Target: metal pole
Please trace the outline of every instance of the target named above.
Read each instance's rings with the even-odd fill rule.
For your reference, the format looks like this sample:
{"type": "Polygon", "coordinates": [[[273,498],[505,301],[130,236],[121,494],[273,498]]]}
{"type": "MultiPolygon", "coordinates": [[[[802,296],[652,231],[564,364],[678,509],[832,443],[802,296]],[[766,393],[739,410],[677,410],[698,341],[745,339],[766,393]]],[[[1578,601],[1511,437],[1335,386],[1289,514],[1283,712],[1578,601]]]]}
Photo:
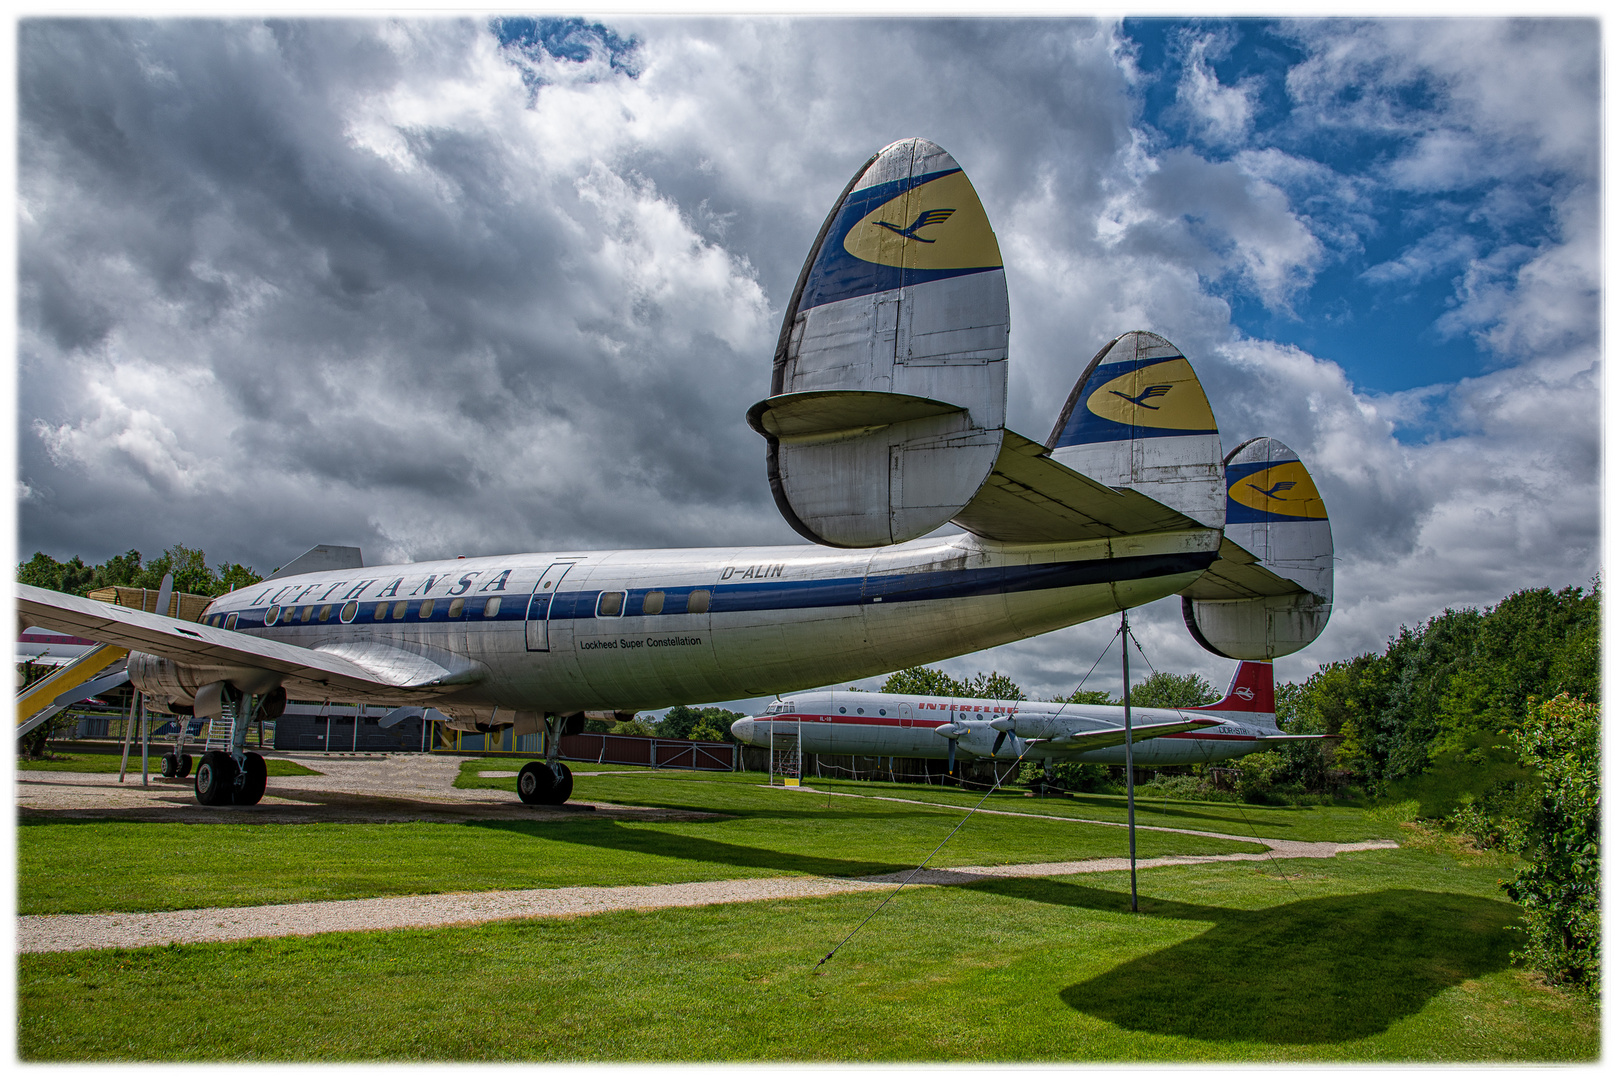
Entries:
{"type": "Polygon", "coordinates": [[[1126,740],[1125,745],[1127,805],[1131,884],[1131,912],[1138,912],[1136,861],[1136,846],[1133,759],[1132,720],[1128,661],[1129,641],[1127,614],[1126,609],[1121,615],[1121,628],[1123,660],[1123,697],[1126,740]]]}
{"type": "Polygon", "coordinates": [[[139,690],[135,690],[132,695],[129,714],[126,725],[124,744],[119,774],[119,783],[124,782],[128,759],[132,741],[136,715],[141,694],[139,690]]]}
{"type": "Polygon", "coordinates": [[[326,725],[325,737],[321,748],[323,752],[330,752],[331,724],[330,703],[329,698],[323,705],[323,712],[325,713],[326,725]]]}
{"type": "Polygon", "coordinates": [[[355,703],[355,709],[351,753],[357,752],[357,735],[362,711],[364,707],[362,703],[355,703]]]}
{"type": "Polygon", "coordinates": [[[144,701],[140,710],[140,716],[142,740],[142,787],[149,786],[149,769],[148,765],[149,751],[149,731],[148,712],[144,701]]]}

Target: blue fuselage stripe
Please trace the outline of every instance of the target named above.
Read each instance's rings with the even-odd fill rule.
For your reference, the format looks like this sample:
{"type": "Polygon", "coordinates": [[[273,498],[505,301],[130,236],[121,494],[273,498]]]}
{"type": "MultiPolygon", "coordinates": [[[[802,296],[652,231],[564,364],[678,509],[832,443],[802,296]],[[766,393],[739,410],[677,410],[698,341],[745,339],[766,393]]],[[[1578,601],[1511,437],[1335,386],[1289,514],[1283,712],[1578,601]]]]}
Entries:
{"type": "MultiPolygon", "coordinates": [[[[738,583],[720,582],[710,587],[710,611],[717,614],[932,601],[1060,589],[1197,572],[1206,569],[1217,555],[1213,552],[1186,553],[955,570],[937,570],[813,580],[774,580],[738,583]]],[[[543,617],[548,600],[550,620],[595,619],[602,589],[503,598],[498,613],[486,616],[484,597],[469,603],[453,621],[465,623],[509,621],[543,617]]],[[[404,625],[450,621],[448,600],[440,596],[429,619],[420,619],[421,600],[407,601],[403,618],[393,619],[395,601],[362,600],[354,623],[404,625]],[[383,617],[375,617],[380,603],[383,617]]],[[[662,614],[685,614],[689,596],[701,585],[659,589],[618,590],[627,592],[623,610],[628,616],[642,616],[646,594],[655,590],[666,594],[662,614]]],[[[269,606],[238,611],[237,629],[261,628],[269,606]]],[[[287,621],[284,612],[313,605],[317,612],[326,604],[285,607],[278,625],[301,625],[301,620],[287,621]]],[[[328,624],[336,621],[342,605],[333,603],[328,624]]]]}

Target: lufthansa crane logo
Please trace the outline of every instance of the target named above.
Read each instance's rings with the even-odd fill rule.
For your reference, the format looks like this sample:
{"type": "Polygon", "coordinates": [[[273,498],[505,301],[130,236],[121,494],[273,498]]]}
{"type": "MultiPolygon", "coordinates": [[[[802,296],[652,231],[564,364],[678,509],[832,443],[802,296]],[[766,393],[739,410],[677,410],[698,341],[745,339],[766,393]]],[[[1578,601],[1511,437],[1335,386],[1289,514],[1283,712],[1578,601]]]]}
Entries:
{"type": "Polygon", "coordinates": [[[907,227],[903,228],[897,225],[884,221],[877,221],[873,223],[898,235],[922,243],[930,244],[936,243],[936,239],[928,239],[916,235],[919,229],[942,223],[955,213],[955,208],[937,208],[925,210],[907,227]]]}
{"type": "Polygon", "coordinates": [[[1268,498],[1280,501],[1287,501],[1278,493],[1290,490],[1296,486],[1296,481],[1283,480],[1276,483],[1270,489],[1264,489],[1253,483],[1247,485],[1268,498]]]}
{"type": "Polygon", "coordinates": [[[1254,691],[1247,687],[1240,687],[1234,690],[1234,695],[1244,701],[1251,702],[1254,698],[1254,691]]]}
{"type": "Polygon", "coordinates": [[[1172,384],[1159,384],[1146,387],[1138,396],[1133,397],[1121,391],[1111,390],[1110,392],[1141,408],[1157,411],[1161,406],[1145,404],[1147,400],[1167,395],[1172,388],[1172,384]]]}

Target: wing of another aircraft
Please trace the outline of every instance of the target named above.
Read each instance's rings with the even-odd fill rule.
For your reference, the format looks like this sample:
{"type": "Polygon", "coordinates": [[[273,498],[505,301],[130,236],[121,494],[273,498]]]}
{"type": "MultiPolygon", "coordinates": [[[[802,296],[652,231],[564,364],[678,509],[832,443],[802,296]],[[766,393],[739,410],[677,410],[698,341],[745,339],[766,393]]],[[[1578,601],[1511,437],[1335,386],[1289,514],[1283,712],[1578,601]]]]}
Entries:
{"type": "MultiPolygon", "coordinates": [[[[1126,740],[1124,728],[1118,727],[1105,730],[1070,734],[1042,741],[1053,748],[1074,751],[1085,751],[1101,749],[1124,744],[1126,740]]],[[[1203,717],[1195,717],[1173,722],[1150,724],[1134,724],[1131,731],[1133,743],[1162,736],[1217,726],[1221,721],[1203,717]]]]}
{"type": "Polygon", "coordinates": [[[268,670],[300,682],[320,684],[334,693],[374,695],[379,691],[431,691],[475,681],[482,670],[473,662],[431,658],[379,643],[349,643],[327,649],[299,647],[235,632],[21,584],[16,587],[19,615],[34,624],[135,651],[155,653],[182,664],[205,668],[252,668],[268,670]]]}

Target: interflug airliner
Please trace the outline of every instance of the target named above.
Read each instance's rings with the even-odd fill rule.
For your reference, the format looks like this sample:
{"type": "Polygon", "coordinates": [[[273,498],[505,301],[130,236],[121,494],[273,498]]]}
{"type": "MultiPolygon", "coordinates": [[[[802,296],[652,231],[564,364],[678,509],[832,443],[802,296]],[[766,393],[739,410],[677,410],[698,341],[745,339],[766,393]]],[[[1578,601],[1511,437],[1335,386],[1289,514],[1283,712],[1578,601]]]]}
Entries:
{"type": "Polygon", "coordinates": [[[1274,438],[1250,438],[1224,455],[1212,408],[1188,360],[1161,336],[1136,330],[1106,343],[1085,367],[1044,443],[1005,428],[1009,303],[998,243],[978,196],[955,159],[930,141],[909,138],[882,149],[857,170],[817,235],[788,304],[770,374],[770,392],[746,417],[765,442],[771,490],[781,514],[808,543],[780,547],[551,552],[366,567],[357,548],[320,544],[262,583],[220,597],[193,623],[18,584],[19,615],[26,623],[129,649],[128,678],[157,708],[234,722],[228,749],[204,754],[194,780],[200,803],[254,804],[265,791],[264,761],[245,749],[246,721],[276,714],[287,700],[355,700],[442,712],[456,731],[543,733],[543,757],[522,767],[518,794],[525,803],[564,803],[574,786],[558,744],[589,712],[612,713],[784,692],[881,674],[1029,637],[1178,594],[1189,633],[1219,656],[1264,661],[1302,649],[1322,631],[1331,610],[1332,540],[1324,506],[1301,460],[1274,438]]]}
{"type": "MultiPolygon", "coordinates": [[[[1068,762],[1122,765],[1126,760],[1126,728],[1123,706],[848,691],[814,691],[789,694],[771,703],[763,713],[733,721],[729,730],[743,744],[771,748],[773,736],[790,736],[800,753],[942,759],[953,774],[958,756],[966,760],[1068,762]]],[[[1132,761],[1138,767],[1211,763],[1271,749],[1281,742],[1318,739],[1324,736],[1287,734],[1277,726],[1274,708],[1273,666],[1268,662],[1242,661],[1222,699],[1190,708],[1133,708],[1132,761]]]]}

